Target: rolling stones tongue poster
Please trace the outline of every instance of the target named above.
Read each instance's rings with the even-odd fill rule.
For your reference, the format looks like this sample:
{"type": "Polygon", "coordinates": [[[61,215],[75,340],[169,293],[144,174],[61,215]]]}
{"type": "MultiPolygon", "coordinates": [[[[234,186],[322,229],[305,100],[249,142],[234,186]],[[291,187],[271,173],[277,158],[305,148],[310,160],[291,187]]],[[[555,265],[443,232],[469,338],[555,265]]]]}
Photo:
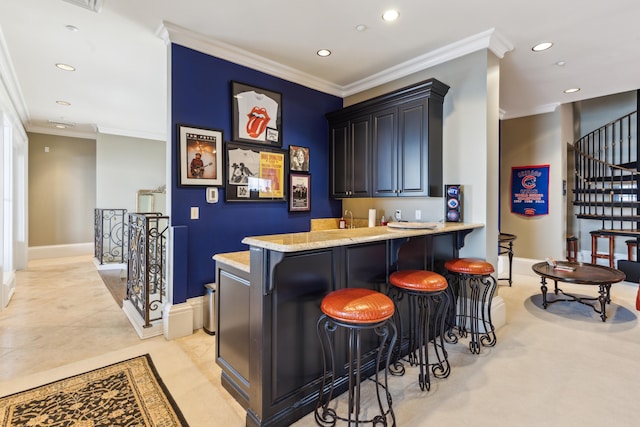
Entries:
{"type": "Polygon", "coordinates": [[[260,143],[278,146],[282,146],[281,117],[281,94],[275,92],[236,82],[232,82],[233,104],[233,136],[235,141],[260,143]]]}

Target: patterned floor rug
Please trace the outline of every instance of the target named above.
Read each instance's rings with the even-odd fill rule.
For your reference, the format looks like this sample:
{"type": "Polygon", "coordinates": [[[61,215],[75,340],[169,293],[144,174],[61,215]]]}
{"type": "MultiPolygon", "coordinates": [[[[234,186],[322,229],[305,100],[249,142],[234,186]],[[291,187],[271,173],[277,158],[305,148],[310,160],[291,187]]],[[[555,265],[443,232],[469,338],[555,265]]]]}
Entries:
{"type": "Polygon", "coordinates": [[[149,355],[147,354],[15,394],[0,398],[0,427],[27,426],[63,426],[86,427],[109,426],[188,426],[183,416],[158,375],[149,355]]]}

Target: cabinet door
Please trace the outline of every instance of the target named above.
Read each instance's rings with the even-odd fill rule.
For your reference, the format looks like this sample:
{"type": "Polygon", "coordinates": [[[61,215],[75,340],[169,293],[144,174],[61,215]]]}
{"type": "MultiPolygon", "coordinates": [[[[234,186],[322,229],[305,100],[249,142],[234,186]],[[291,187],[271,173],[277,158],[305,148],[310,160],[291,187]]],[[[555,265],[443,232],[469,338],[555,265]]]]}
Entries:
{"type": "Polygon", "coordinates": [[[336,123],[330,123],[329,135],[330,151],[330,172],[329,176],[330,182],[330,197],[339,198],[347,197],[348,193],[351,189],[351,179],[347,177],[350,173],[351,144],[350,139],[350,125],[348,121],[336,123]]]}
{"type": "Polygon", "coordinates": [[[419,100],[398,106],[399,123],[398,170],[398,185],[398,196],[429,196],[429,175],[428,170],[429,166],[428,113],[428,100],[419,100]]]}
{"type": "Polygon", "coordinates": [[[351,156],[350,169],[347,173],[351,180],[351,185],[349,197],[370,197],[371,193],[370,189],[371,185],[371,148],[370,125],[370,115],[351,120],[351,156]]]}
{"type": "Polygon", "coordinates": [[[397,135],[398,131],[397,126],[397,108],[390,108],[372,113],[372,140],[373,162],[373,197],[383,197],[396,196],[398,188],[398,158],[397,135]]]}

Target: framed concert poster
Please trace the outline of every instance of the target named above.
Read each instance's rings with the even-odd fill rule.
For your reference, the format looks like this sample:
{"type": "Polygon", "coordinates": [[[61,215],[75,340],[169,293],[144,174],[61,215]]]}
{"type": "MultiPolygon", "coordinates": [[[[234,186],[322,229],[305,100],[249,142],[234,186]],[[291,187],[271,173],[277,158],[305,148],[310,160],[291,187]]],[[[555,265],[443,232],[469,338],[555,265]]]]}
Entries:
{"type": "Polygon", "coordinates": [[[278,147],[282,147],[282,95],[277,92],[237,82],[232,81],[232,123],[233,141],[263,144],[278,147]]]}
{"type": "Polygon", "coordinates": [[[222,157],[223,157],[222,146],[223,132],[219,130],[190,126],[178,125],[178,133],[180,156],[180,176],[179,185],[184,186],[223,186],[223,180],[222,157]]]}
{"type": "Polygon", "coordinates": [[[289,148],[290,170],[294,171],[309,172],[309,148],[300,146],[290,145],[289,148]]]}
{"type": "Polygon", "coordinates": [[[258,145],[232,142],[225,142],[226,161],[225,196],[225,201],[286,201],[287,192],[285,179],[286,175],[287,155],[286,151],[278,148],[258,145]]]}
{"type": "Polygon", "coordinates": [[[290,196],[289,203],[289,211],[311,211],[310,202],[311,185],[310,185],[311,175],[307,174],[292,173],[289,176],[289,192],[290,196]]]}

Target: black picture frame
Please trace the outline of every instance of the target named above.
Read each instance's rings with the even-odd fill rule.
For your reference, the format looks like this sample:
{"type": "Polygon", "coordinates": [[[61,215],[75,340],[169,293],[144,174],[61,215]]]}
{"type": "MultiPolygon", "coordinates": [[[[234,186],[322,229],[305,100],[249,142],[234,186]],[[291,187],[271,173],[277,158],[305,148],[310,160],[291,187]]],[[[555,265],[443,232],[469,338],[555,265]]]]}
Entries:
{"type": "Polygon", "coordinates": [[[233,80],[231,84],[232,100],[232,141],[266,145],[278,147],[282,147],[282,93],[238,82],[233,80]]]}
{"type": "Polygon", "coordinates": [[[224,173],[222,166],[223,151],[222,150],[223,133],[222,130],[179,124],[178,129],[179,153],[179,186],[222,186],[224,173]]]}
{"type": "Polygon", "coordinates": [[[289,175],[289,211],[294,212],[311,211],[311,175],[291,172],[289,175]]]}
{"type": "Polygon", "coordinates": [[[225,202],[254,202],[287,201],[287,195],[287,151],[274,147],[228,141],[225,145],[225,164],[226,168],[225,179],[225,202]]]}
{"type": "Polygon", "coordinates": [[[296,145],[289,145],[289,169],[293,171],[302,172],[309,172],[310,160],[310,148],[296,145]]]}

